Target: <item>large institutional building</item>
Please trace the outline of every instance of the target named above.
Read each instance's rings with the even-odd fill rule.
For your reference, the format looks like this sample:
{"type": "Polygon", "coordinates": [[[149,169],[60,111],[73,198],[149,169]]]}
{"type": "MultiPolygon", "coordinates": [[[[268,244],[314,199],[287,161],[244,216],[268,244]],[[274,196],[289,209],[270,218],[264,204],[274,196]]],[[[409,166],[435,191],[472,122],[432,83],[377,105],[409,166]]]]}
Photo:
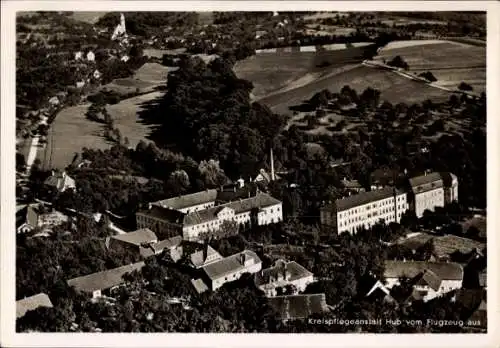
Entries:
{"type": "Polygon", "coordinates": [[[381,221],[386,223],[395,222],[399,223],[404,212],[411,209],[420,218],[426,210],[433,211],[437,208],[458,200],[458,178],[452,173],[438,173],[434,172],[409,179],[405,191],[389,186],[367,192],[363,192],[339,199],[321,208],[320,215],[321,223],[326,225],[335,226],[338,233],[348,232],[353,234],[360,228],[368,228],[381,221]]]}
{"type": "Polygon", "coordinates": [[[395,222],[399,222],[403,213],[408,209],[407,197],[405,192],[397,190],[393,188],[386,188],[379,190],[359,193],[345,198],[336,200],[335,202],[322,208],[320,215],[322,224],[336,226],[338,233],[348,232],[355,233],[360,228],[369,228],[382,220],[386,223],[395,222]]]}
{"type": "Polygon", "coordinates": [[[178,235],[182,236],[184,240],[196,241],[202,238],[205,234],[218,231],[225,221],[233,221],[240,225],[248,222],[259,225],[264,225],[278,222],[283,220],[282,203],[278,200],[265,193],[258,192],[253,196],[245,198],[237,198],[233,201],[224,203],[219,200],[219,192],[215,190],[207,190],[201,192],[156,202],[149,205],[148,209],[142,210],[136,213],[137,228],[148,228],[163,238],[167,238],[178,235]]]}

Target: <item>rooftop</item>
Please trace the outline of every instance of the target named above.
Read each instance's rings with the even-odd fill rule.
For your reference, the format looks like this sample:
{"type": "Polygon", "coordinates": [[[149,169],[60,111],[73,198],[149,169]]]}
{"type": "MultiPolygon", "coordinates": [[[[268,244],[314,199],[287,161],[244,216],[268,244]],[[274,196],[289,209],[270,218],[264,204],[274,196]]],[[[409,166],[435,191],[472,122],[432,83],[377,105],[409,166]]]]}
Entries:
{"type": "Polygon", "coordinates": [[[409,179],[410,185],[415,193],[420,193],[432,190],[443,187],[443,181],[440,173],[434,172],[428,174],[415,177],[409,179]]]}
{"type": "Polygon", "coordinates": [[[124,275],[141,269],[145,265],[143,261],[137,263],[131,264],[112,269],[83,276],[71,279],[67,282],[70,287],[74,287],[77,291],[92,292],[98,290],[104,290],[122,284],[124,275]]]}
{"type": "Polygon", "coordinates": [[[208,203],[216,201],[217,195],[217,190],[213,189],[198,192],[191,194],[175,197],[159,201],[152,203],[154,205],[158,205],[163,207],[167,207],[172,209],[177,210],[188,208],[194,206],[208,203]]]}
{"type": "Polygon", "coordinates": [[[215,262],[209,264],[203,267],[204,271],[211,280],[222,278],[225,275],[233,273],[247,268],[242,264],[241,259],[242,255],[244,255],[245,260],[252,259],[252,265],[254,265],[261,262],[260,258],[258,257],[256,253],[250,250],[245,250],[241,252],[230,256],[215,262]]]}
{"type": "Polygon", "coordinates": [[[326,300],[325,296],[322,292],[321,294],[308,294],[284,296],[278,296],[269,298],[270,305],[276,310],[279,319],[285,320],[292,319],[299,319],[306,318],[315,313],[320,313],[327,310],[326,300]]]}
{"type": "Polygon", "coordinates": [[[137,214],[150,216],[154,217],[158,219],[165,220],[175,223],[182,224],[186,215],[186,214],[179,211],[167,208],[162,207],[157,205],[151,205],[150,209],[146,209],[140,210],[137,214]]]}
{"type": "Polygon", "coordinates": [[[359,206],[371,203],[392,197],[394,193],[398,194],[402,194],[402,192],[391,187],[387,187],[379,190],[375,190],[366,192],[362,192],[348,197],[336,200],[335,203],[326,206],[322,209],[336,209],[337,212],[343,211],[359,206]]]}
{"type": "Polygon", "coordinates": [[[231,202],[186,214],[176,210],[162,207],[158,205],[152,204],[150,209],[146,209],[138,212],[138,214],[145,214],[164,220],[188,226],[200,224],[206,222],[212,221],[217,219],[217,214],[224,208],[228,208],[233,209],[235,214],[251,211],[253,209],[258,209],[282,203],[280,201],[265,193],[261,193],[261,192],[252,197],[231,202]]]}
{"type": "Polygon", "coordinates": [[[278,281],[279,277],[284,275],[285,271],[288,274],[286,281],[292,281],[313,275],[313,274],[295,261],[286,262],[280,259],[281,260],[276,261],[274,266],[263,270],[255,275],[255,280],[256,286],[260,286],[264,285],[278,281]]]}
{"type": "Polygon", "coordinates": [[[16,301],[16,318],[20,318],[24,316],[28,311],[35,310],[40,307],[47,307],[49,308],[53,307],[52,303],[50,299],[47,294],[43,293],[39,293],[39,294],[16,301]]]}
{"type": "Polygon", "coordinates": [[[204,265],[207,257],[216,255],[217,259],[222,259],[223,257],[214,249],[209,245],[205,247],[207,248],[206,252],[206,256],[204,259],[204,250],[199,250],[190,255],[190,260],[193,265],[198,268],[204,265]]]}
{"type": "Polygon", "coordinates": [[[414,261],[390,261],[388,259],[385,263],[385,270],[384,274],[385,278],[399,278],[405,276],[411,278],[413,278],[427,270],[432,272],[442,280],[463,280],[463,268],[460,264],[449,262],[436,262],[414,261]]]}
{"type": "Polygon", "coordinates": [[[436,291],[438,291],[440,287],[442,280],[433,272],[427,269],[424,272],[419,275],[417,280],[416,281],[416,285],[427,285],[436,291]]]}
{"type": "Polygon", "coordinates": [[[263,208],[281,203],[280,201],[265,193],[259,193],[252,197],[231,202],[191,213],[184,217],[184,224],[188,226],[195,225],[210,221],[217,219],[217,215],[222,209],[226,208],[233,209],[235,214],[251,211],[253,209],[258,209],[263,208]]]}
{"type": "Polygon", "coordinates": [[[206,284],[204,283],[202,279],[191,279],[191,282],[195,289],[198,293],[202,293],[208,290],[208,288],[206,284]]]}
{"type": "Polygon", "coordinates": [[[123,234],[120,234],[112,236],[111,239],[115,239],[139,246],[144,243],[149,243],[154,242],[158,240],[156,234],[149,229],[145,228],[139,230],[123,234]]]}

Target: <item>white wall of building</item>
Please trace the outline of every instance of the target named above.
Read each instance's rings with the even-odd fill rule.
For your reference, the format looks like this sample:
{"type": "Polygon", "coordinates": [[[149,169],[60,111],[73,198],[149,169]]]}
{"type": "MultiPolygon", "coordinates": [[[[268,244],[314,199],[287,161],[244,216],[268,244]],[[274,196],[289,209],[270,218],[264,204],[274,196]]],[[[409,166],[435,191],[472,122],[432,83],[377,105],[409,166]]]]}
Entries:
{"type": "Polygon", "coordinates": [[[394,222],[398,222],[399,223],[403,214],[408,208],[406,194],[399,194],[394,198],[393,196],[381,200],[358,206],[337,213],[337,229],[338,233],[348,232],[351,233],[355,233],[358,228],[362,227],[369,228],[374,225],[382,219],[387,223],[394,222]]]}
{"type": "Polygon", "coordinates": [[[442,187],[437,189],[415,194],[415,213],[418,218],[422,217],[425,210],[434,211],[435,207],[444,207],[444,190],[442,187]]]}
{"type": "MultiPolygon", "coordinates": [[[[442,280],[440,287],[437,291],[428,286],[415,286],[414,289],[421,291],[426,291],[427,295],[423,299],[424,301],[428,301],[434,298],[442,295],[448,292],[458,289],[462,288],[462,280],[442,280]]],[[[399,278],[386,278],[386,285],[385,283],[386,288],[390,289],[395,286],[400,284],[399,278]]]]}
{"type": "MultiPolygon", "coordinates": [[[[234,281],[238,279],[245,273],[256,273],[260,271],[262,267],[262,261],[257,263],[253,263],[243,268],[220,277],[216,279],[212,279],[212,290],[215,290],[221,287],[226,283],[234,281]]],[[[254,260],[252,257],[252,263],[254,260]]]]}

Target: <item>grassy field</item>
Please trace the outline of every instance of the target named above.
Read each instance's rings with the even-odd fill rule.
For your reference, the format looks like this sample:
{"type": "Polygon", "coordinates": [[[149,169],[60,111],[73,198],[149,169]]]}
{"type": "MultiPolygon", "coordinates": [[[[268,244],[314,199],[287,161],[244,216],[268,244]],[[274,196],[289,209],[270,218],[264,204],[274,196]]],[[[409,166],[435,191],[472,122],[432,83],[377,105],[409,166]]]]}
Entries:
{"type": "Polygon", "coordinates": [[[409,65],[411,72],[419,73],[427,71],[431,71],[438,80],[437,85],[449,88],[455,88],[463,81],[468,83],[473,87],[475,92],[481,92],[485,91],[486,83],[486,48],[457,42],[433,40],[393,42],[379,52],[379,56],[375,59],[388,61],[399,54],[409,65]]]}
{"type": "MultiPolygon", "coordinates": [[[[70,163],[75,153],[81,151],[83,147],[99,149],[104,149],[109,148],[112,144],[103,137],[104,131],[104,125],[86,119],[85,114],[87,111],[89,104],[85,104],[64,109],[58,114],[53,124],[47,144],[44,150],[39,151],[38,158],[44,163],[49,164],[52,151],[51,163],[54,168],[64,168],[70,163]]],[[[119,129],[123,137],[128,137],[131,146],[135,146],[140,140],[144,140],[151,131],[151,126],[143,124],[138,121],[137,114],[142,108],[144,103],[151,101],[161,96],[164,92],[153,92],[151,93],[127,99],[115,105],[107,106],[107,110],[115,121],[115,127],[119,129]]]]}
{"type": "Polygon", "coordinates": [[[123,95],[136,92],[141,93],[146,93],[154,91],[158,87],[165,84],[169,72],[174,70],[177,68],[167,67],[157,63],[146,63],[136,71],[132,77],[119,79],[115,79],[110,83],[101,87],[101,90],[110,90],[123,95]]]}
{"type": "Polygon", "coordinates": [[[72,13],[71,17],[75,20],[90,23],[92,24],[98,22],[99,18],[106,14],[106,12],[88,11],[76,11],[72,13]]]}
{"type": "Polygon", "coordinates": [[[316,93],[324,89],[328,89],[334,92],[338,92],[345,84],[357,90],[359,94],[368,87],[376,88],[381,91],[381,100],[387,100],[394,104],[401,102],[410,104],[420,102],[429,99],[436,101],[443,101],[449,99],[449,93],[445,91],[402,77],[392,72],[363,66],[361,65],[344,72],[330,74],[322,78],[316,80],[306,85],[279,93],[260,99],[260,102],[269,106],[275,112],[290,114],[289,106],[297,105],[310,98],[316,93]]]}

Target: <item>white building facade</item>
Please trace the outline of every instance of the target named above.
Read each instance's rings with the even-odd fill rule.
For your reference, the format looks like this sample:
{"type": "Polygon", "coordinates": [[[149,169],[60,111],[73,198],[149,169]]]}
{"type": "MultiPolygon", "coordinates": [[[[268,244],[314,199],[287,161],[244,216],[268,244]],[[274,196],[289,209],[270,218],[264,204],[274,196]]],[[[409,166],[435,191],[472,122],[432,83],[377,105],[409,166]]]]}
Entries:
{"type": "Polygon", "coordinates": [[[252,274],[258,272],[262,269],[262,262],[258,256],[253,251],[245,250],[237,254],[232,255],[219,261],[213,262],[203,267],[204,272],[208,281],[210,288],[215,291],[226,283],[234,281],[240,278],[243,274],[248,273],[252,274]]]}
{"type": "Polygon", "coordinates": [[[342,199],[336,200],[336,202],[321,209],[320,214],[321,223],[326,225],[335,226],[338,234],[346,232],[353,234],[360,228],[369,228],[379,222],[389,223],[392,222],[400,222],[403,213],[408,210],[407,194],[392,188],[383,188],[385,189],[359,193],[342,199]]]}
{"type": "Polygon", "coordinates": [[[431,173],[416,177],[410,178],[409,181],[412,193],[412,207],[417,217],[421,218],[426,210],[434,211],[436,207],[444,207],[445,201],[445,192],[443,180],[441,174],[436,172],[431,173]]]}

